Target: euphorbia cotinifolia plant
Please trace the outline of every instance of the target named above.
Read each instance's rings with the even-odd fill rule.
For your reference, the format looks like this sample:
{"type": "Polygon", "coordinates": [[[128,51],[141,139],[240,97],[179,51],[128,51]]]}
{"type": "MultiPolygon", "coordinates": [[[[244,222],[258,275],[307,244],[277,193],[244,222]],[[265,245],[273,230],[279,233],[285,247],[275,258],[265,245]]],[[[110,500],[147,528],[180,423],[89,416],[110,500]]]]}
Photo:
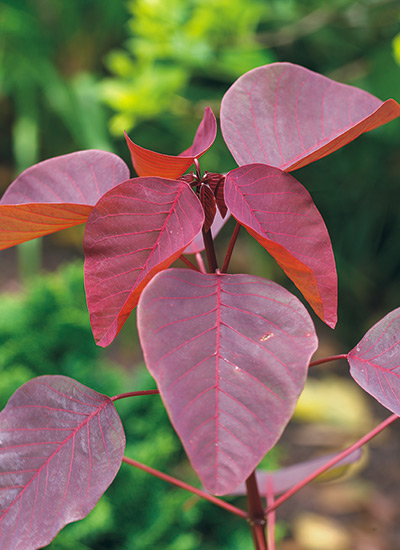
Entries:
{"type": "Polygon", "coordinates": [[[18,388],[0,415],[0,550],[35,549],[47,545],[64,525],[87,515],[113,480],[123,460],[193,492],[249,522],[255,549],[274,548],[274,509],[322,471],[340,462],[356,460],[361,446],[400,415],[400,307],[378,322],[350,352],[309,363],[318,343],[311,316],[300,300],[275,282],[246,273],[230,274],[228,265],[241,227],[245,228],[276,261],[301,292],[305,301],[325,323],[334,329],[337,318],[337,278],[333,251],[326,226],[308,191],[289,173],[333,152],[359,136],[399,116],[400,105],[391,99],[383,102],[362,90],[336,82],[291,63],[277,63],[252,70],[237,80],[223,97],[220,118],[224,141],[239,166],[225,175],[204,171],[199,159],[212,145],[217,132],[215,115],[207,107],[191,147],[176,157],[149,151],[126,139],[138,177],[130,178],[126,164],[114,154],[97,150],[82,151],[47,160],[27,169],[11,184],[0,202],[0,241],[2,249],[86,221],[84,239],[86,296],[94,338],[101,347],[111,343],[137,305],[138,330],[146,364],[157,383],[158,390],[135,392],[135,388],[123,388],[130,391],[109,397],[64,376],[41,376],[18,388]],[[346,357],[354,380],[394,414],[351,447],[335,455],[283,471],[254,473],[258,464],[279,439],[294,410],[310,365],[346,357]],[[114,400],[158,392],[204,489],[197,489],[124,456],[125,438],[114,400]],[[230,243],[220,263],[215,252],[214,238],[229,215],[236,220],[230,243]],[[213,495],[247,493],[247,512],[213,495]],[[169,267],[180,258],[186,267],[169,267]],[[270,525],[266,542],[265,523],[270,525]],[[202,261],[204,249],[208,266],[202,261]]]}

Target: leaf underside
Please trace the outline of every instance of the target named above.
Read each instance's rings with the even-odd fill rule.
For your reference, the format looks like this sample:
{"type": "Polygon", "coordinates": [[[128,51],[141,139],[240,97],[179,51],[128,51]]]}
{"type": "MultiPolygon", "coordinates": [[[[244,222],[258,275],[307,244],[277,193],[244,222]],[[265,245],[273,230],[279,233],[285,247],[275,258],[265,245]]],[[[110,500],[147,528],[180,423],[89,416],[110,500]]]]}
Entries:
{"type": "Polygon", "coordinates": [[[207,490],[215,494],[227,494],[247,478],[265,454],[277,441],[290,418],[305,381],[309,360],[317,345],[317,339],[312,322],[304,307],[293,295],[275,283],[250,275],[202,274],[190,270],[170,269],[157,275],[142,293],[138,308],[138,329],[146,364],[156,380],[163,400],[175,428],[197,473],[207,490]]]}
{"type": "Polygon", "coordinates": [[[125,438],[121,422],[110,398],[100,394],[67,377],[61,376],[43,376],[27,382],[15,392],[0,415],[0,549],[5,550],[32,550],[46,546],[66,524],[83,518],[92,510],[101,496],[113,480],[120,467],[125,447],[125,438]]]}
{"type": "Polygon", "coordinates": [[[114,154],[98,150],[87,150],[57,157],[39,163],[21,173],[9,187],[0,201],[0,250],[29,240],[80,224],[85,222],[94,205],[103,194],[116,185],[129,178],[129,170],[123,161],[114,154]]]}
{"type": "Polygon", "coordinates": [[[347,357],[350,367],[350,372],[355,381],[367,392],[371,395],[380,403],[394,413],[400,416],[400,308],[397,308],[382,319],[371,328],[356,347],[350,351],[347,357]]]}
{"type": "Polygon", "coordinates": [[[319,317],[333,328],[337,320],[337,275],[331,242],[324,222],[307,190],[291,175],[276,168],[261,164],[242,166],[232,171],[227,175],[225,183],[225,201],[232,214],[248,231],[276,260],[288,276],[296,285],[319,317]]]}
{"type": "Polygon", "coordinates": [[[357,88],[337,82],[300,66],[289,63],[275,63],[254,69],[238,79],[225,94],[221,106],[221,128],[225,142],[239,166],[259,162],[280,168],[286,171],[292,171],[324,157],[342,147],[364,133],[387,123],[400,115],[400,105],[392,99],[383,102],[370,94],[357,88]]]}
{"type": "Polygon", "coordinates": [[[126,141],[131,155],[133,165],[138,176],[157,176],[167,178],[175,179],[182,175],[193,163],[195,158],[199,158],[210,148],[214,141],[216,136],[217,128],[215,116],[210,108],[206,107],[203,118],[197,130],[192,146],[177,156],[167,155],[155,152],[144,148],[136,144],[125,134],[126,141]]]}
{"type": "Polygon", "coordinates": [[[85,266],[85,288],[92,329],[96,342],[101,346],[106,346],[111,343],[136,305],[142,290],[155,274],[171,265],[200,231],[204,220],[204,214],[200,202],[186,182],[153,177],[130,180],[121,184],[103,196],[92,211],[87,221],[84,238],[85,266]]]}
{"type": "MultiPolygon", "coordinates": [[[[278,495],[283,493],[289,490],[309,475],[332,459],[336,457],[338,453],[332,453],[327,455],[322,456],[289,466],[278,470],[272,471],[256,470],[256,477],[258,484],[260,495],[266,497],[268,491],[268,487],[271,487],[273,494],[278,495]]],[[[352,464],[360,460],[363,452],[362,449],[357,449],[333,466],[328,471],[337,469],[347,465],[352,464]]],[[[233,495],[246,495],[247,491],[244,482],[231,493],[233,495]]]]}

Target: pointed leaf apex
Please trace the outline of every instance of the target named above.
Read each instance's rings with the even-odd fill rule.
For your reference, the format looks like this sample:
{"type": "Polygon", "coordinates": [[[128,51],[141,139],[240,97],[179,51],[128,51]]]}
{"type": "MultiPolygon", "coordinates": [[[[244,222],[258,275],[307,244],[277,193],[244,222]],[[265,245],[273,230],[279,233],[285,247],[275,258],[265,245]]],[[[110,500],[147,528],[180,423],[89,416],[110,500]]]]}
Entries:
{"type": "Polygon", "coordinates": [[[182,175],[193,163],[195,158],[201,157],[211,146],[215,140],[217,128],[215,117],[210,107],[206,107],[203,118],[198,128],[192,145],[178,156],[168,155],[156,152],[142,147],[133,142],[125,131],[124,133],[127,144],[131,154],[132,162],[136,172],[140,176],[157,176],[166,178],[175,179],[182,175]]]}

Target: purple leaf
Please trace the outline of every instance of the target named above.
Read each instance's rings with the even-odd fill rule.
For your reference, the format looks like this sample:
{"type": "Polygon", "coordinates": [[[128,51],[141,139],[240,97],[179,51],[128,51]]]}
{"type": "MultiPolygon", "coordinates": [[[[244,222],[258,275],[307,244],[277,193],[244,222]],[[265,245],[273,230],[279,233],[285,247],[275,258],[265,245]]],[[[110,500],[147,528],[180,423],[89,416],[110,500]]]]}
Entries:
{"type": "Polygon", "coordinates": [[[382,319],[371,328],[356,347],[350,351],[347,357],[350,367],[350,372],[355,381],[367,392],[384,406],[394,413],[400,416],[400,308],[397,308],[382,319]]]}
{"type": "Polygon", "coordinates": [[[22,172],[6,191],[0,202],[0,250],[22,242],[80,224],[85,222],[94,205],[105,192],[129,178],[129,171],[126,165],[118,156],[104,151],[88,150],[57,157],[41,162],[22,172]]]}
{"type": "Polygon", "coordinates": [[[92,329],[96,342],[101,346],[106,346],[111,343],[120,330],[136,304],[144,287],[155,274],[171,265],[200,231],[204,220],[204,214],[201,204],[186,182],[150,177],[132,179],[121,184],[107,193],[99,200],[88,219],[84,237],[85,265],[85,284],[87,301],[92,329]]]}
{"type": "Polygon", "coordinates": [[[33,550],[47,545],[66,524],[83,518],[90,512],[113,480],[120,467],[125,447],[125,437],[120,419],[110,398],[100,394],[72,379],[62,376],[42,376],[26,383],[15,392],[0,415],[0,549],[5,550],[33,550]]]}
{"type": "Polygon", "coordinates": [[[216,120],[211,108],[206,107],[203,119],[198,128],[192,145],[178,156],[166,155],[143,148],[135,143],[125,134],[126,141],[131,154],[132,162],[136,172],[140,176],[157,176],[175,179],[182,175],[193,163],[195,158],[202,156],[211,146],[215,140],[217,129],[216,120]]]}
{"type": "Polygon", "coordinates": [[[265,249],[273,256],[288,276],[297,286],[319,317],[333,328],[337,320],[337,278],[334,258],[330,239],[324,222],[307,190],[292,176],[276,168],[261,164],[242,166],[232,171],[226,176],[225,187],[225,201],[232,214],[265,249]]]}
{"type": "Polygon", "coordinates": [[[257,163],[263,163],[289,171],[295,170],[327,155],[342,147],[364,133],[387,123],[400,115],[400,105],[392,99],[383,102],[370,94],[357,88],[339,83],[302,67],[289,63],[274,63],[250,71],[238,79],[225,94],[221,107],[221,127],[224,139],[238,165],[257,163]]]}
{"type": "Polygon", "coordinates": [[[250,275],[201,274],[191,270],[171,269],[157,275],[142,293],[138,308],[138,329],[146,363],[157,384],[173,425],[181,439],[193,466],[207,490],[215,494],[227,494],[247,478],[266,453],[277,441],[290,418],[305,381],[309,360],[317,346],[317,339],[311,319],[300,301],[276,283],[250,275]]]}
{"type": "MultiPolygon", "coordinates": [[[[223,219],[221,215],[219,209],[217,209],[213,223],[211,226],[211,232],[214,239],[228,220],[230,216],[229,210],[223,219]]],[[[201,230],[192,242],[185,250],[185,254],[195,254],[203,251],[205,247],[204,248],[204,243],[202,231],[201,230]]]]}
{"type": "MultiPolygon", "coordinates": [[[[336,457],[338,453],[333,453],[302,462],[274,471],[270,471],[256,470],[256,478],[258,483],[260,495],[265,497],[267,493],[267,482],[268,478],[272,479],[273,492],[275,496],[287,491],[332,459],[336,457]]],[[[360,460],[362,455],[362,449],[357,449],[332,467],[328,471],[345,466],[345,465],[354,463],[360,460]]],[[[243,483],[236,488],[231,494],[234,495],[246,495],[247,493],[245,484],[243,483]]]]}

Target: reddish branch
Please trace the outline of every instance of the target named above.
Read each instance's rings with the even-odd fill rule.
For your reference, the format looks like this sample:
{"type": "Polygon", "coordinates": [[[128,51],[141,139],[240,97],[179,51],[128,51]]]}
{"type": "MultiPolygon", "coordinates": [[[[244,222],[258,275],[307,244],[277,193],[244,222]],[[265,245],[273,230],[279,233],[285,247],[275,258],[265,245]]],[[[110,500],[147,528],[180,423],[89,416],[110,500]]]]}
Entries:
{"type": "Polygon", "coordinates": [[[159,394],[159,390],[157,389],[153,389],[155,390],[147,390],[131,392],[124,393],[111,397],[111,400],[114,401],[125,398],[132,397],[147,395],[154,395],[159,394]]]}
{"type": "Polygon", "coordinates": [[[368,433],[355,443],[337,455],[332,459],[328,461],[323,465],[294,486],[280,497],[275,502],[272,506],[267,507],[266,514],[273,512],[278,507],[315,478],[329,469],[377,435],[393,422],[399,418],[397,415],[393,414],[368,433]]]}
{"type": "Polygon", "coordinates": [[[253,539],[255,550],[267,550],[267,545],[265,535],[265,524],[266,526],[265,514],[258,487],[254,471],[246,481],[248,508],[248,521],[253,539]]]}
{"type": "Polygon", "coordinates": [[[241,225],[237,222],[231,238],[225,258],[221,272],[226,273],[229,266],[230,261],[232,254],[240,229],[241,225]]]}
{"type": "Polygon", "coordinates": [[[309,367],[317,366],[318,365],[337,360],[343,359],[347,359],[348,354],[339,354],[341,355],[337,355],[331,356],[314,361],[309,364],[309,367]]]}
{"type": "Polygon", "coordinates": [[[200,497],[242,518],[247,518],[247,515],[245,511],[230,504],[206,492],[196,488],[184,482],[139,462],[127,457],[123,457],[123,462],[142,470],[150,474],[174,485],[185,490],[195,494],[200,497]]]}

